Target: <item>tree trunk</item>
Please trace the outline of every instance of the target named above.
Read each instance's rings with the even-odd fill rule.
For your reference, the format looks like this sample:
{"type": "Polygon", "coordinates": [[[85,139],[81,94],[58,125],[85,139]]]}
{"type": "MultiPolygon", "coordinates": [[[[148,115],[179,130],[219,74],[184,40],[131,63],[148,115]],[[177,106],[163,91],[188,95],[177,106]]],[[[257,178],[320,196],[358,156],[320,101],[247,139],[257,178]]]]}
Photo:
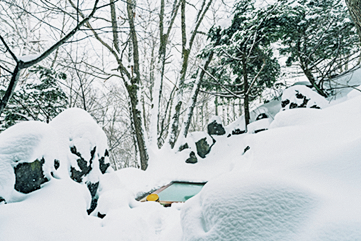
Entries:
{"type": "Polygon", "coordinates": [[[127,7],[128,19],[130,30],[130,38],[132,46],[133,51],[133,64],[134,64],[133,68],[134,74],[131,78],[130,85],[126,86],[130,98],[131,106],[131,110],[133,122],[134,123],[135,133],[138,145],[141,164],[141,169],[146,170],[148,166],[148,155],[145,141],[141,110],[138,107],[139,101],[138,97],[140,82],[139,57],[137,35],[135,30],[134,17],[134,12],[133,8],[134,6],[131,0],[127,0],[127,7]]]}
{"type": "Polygon", "coordinates": [[[360,40],[361,40],[361,0],[345,0],[346,3],[353,21],[355,23],[360,40]]]}
{"type": "Polygon", "coordinates": [[[327,95],[321,88],[317,83],[315,78],[312,73],[311,70],[306,67],[300,57],[301,68],[304,73],[305,74],[307,78],[319,94],[324,97],[327,97],[327,95]]]}
{"type": "Polygon", "coordinates": [[[175,107],[172,116],[172,122],[170,126],[168,142],[172,149],[173,148],[178,137],[179,131],[179,120],[181,112],[182,103],[183,95],[183,86],[185,81],[188,65],[188,61],[190,52],[196,36],[198,32],[198,29],[202,21],[212,2],[212,0],[209,0],[206,5],[206,0],[204,0],[201,8],[198,12],[196,21],[194,27],[191,31],[191,35],[189,39],[188,45],[187,46],[186,23],[186,19],[185,17],[187,0],[181,0],[181,23],[182,45],[182,67],[180,73],[180,78],[178,88],[175,99],[175,107]]]}
{"type": "MultiPolygon", "coordinates": [[[[199,71],[192,91],[191,98],[188,109],[187,114],[187,119],[184,121],[182,131],[184,137],[187,137],[193,114],[199,92],[200,86],[204,76],[205,72],[213,57],[213,52],[211,52],[207,57],[202,64],[203,65],[201,69],[199,71]]],[[[202,114],[202,126],[203,124],[203,112],[202,114]]]]}
{"type": "Polygon", "coordinates": [[[247,127],[250,122],[249,104],[249,94],[248,87],[249,89],[248,76],[247,69],[246,56],[243,56],[242,63],[243,74],[244,88],[245,95],[244,96],[244,107],[245,125],[245,129],[247,132],[247,127]]]}

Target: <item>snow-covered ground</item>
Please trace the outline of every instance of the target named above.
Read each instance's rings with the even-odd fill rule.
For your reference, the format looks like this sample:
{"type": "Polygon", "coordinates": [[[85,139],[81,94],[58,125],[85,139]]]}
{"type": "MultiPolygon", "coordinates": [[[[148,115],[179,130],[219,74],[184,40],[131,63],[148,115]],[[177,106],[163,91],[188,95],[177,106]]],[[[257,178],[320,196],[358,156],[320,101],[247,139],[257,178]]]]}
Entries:
{"type": "MultiPolygon", "coordinates": [[[[17,137],[6,131],[0,135],[0,145],[8,148],[0,150],[0,193],[4,198],[11,197],[9,203],[0,203],[0,240],[20,241],[27,240],[82,240],[86,241],[105,240],[280,240],[361,240],[361,110],[361,92],[354,90],[339,100],[329,103],[322,102],[322,109],[304,108],[284,109],[267,121],[267,130],[254,134],[228,135],[232,127],[226,128],[227,134],[213,137],[216,141],[206,158],[198,158],[197,164],[188,164],[184,162],[189,156],[189,150],[176,153],[165,149],[151,152],[148,171],[129,168],[96,176],[101,184],[97,208],[90,215],[86,214],[89,207],[89,192],[84,186],[63,175],[56,178],[47,173],[49,181],[43,184],[41,189],[14,197],[14,193],[7,187],[14,182],[12,173],[7,172],[15,156],[10,152],[24,153],[33,159],[38,157],[43,149],[45,155],[51,155],[54,147],[48,147],[50,129],[44,123],[40,134],[30,130],[24,131],[35,138],[27,140],[24,136],[17,137]],[[166,184],[171,181],[208,181],[200,193],[184,203],[165,208],[154,202],[135,202],[135,196],[166,184]],[[102,219],[97,217],[98,213],[107,215],[102,219]],[[29,148],[22,149],[19,141],[29,148]],[[248,145],[250,150],[243,153],[248,145]]],[[[195,133],[188,138],[197,139],[200,134],[195,133]]]]}

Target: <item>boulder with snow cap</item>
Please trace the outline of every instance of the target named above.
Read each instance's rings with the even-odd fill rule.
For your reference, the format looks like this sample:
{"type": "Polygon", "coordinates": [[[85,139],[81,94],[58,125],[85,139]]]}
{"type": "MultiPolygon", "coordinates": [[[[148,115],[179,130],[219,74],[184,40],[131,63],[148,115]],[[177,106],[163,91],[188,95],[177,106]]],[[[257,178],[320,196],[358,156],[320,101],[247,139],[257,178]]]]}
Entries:
{"type": "MultiPolygon", "coordinates": [[[[207,154],[209,154],[213,145],[215,144],[216,140],[211,136],[204,132],[192,132],[190,133],[189,133],[186,140],[185,140],[188,144],[187,153],[189,153],[193,152],[202,158],[205,158],[207,154]]],[[[187,158],[189,164],[189,161],[195,161],[193,157],[193,160],[190,155],[191,160],[187,158]]]]}
{"type": "Polygon", "coordinates": [[[307,87],[302,85],[298,85],[290,87],[283,92],[281,104],[282,110],[292,109],[297,108],[311,108],[320,109],[324,108],[327,104],[327,100],[323,97],[314,91],[307,87]]]}
{"type": "Polygon", "coordinates": [[[98,191],[100,176],[111,171],[109,160],[109,153],[107,149],[107,139],[105,134],[92,117],[84,110],[76,108],[72,108],[66,110],[57,116],[50,124],[53,127],[58,131],[62,145],[63,152],[67,154],[67,158],[69,162],[67,170],[68,174],[74,181],[86,185],[91,195],[91,203],[89,209],[87,210],[89,214],[96,208],[98,199],[99,198],[98,191]]]}
{"type": "Polygon", "coordinates": [[[212,117],[208,125],[207,126],[207,133],[210,135],[224,135],[226,133],[221,121],[220,117],[216,116],[215,116],[213,117],[212,117]]]}
{"type": "Polygon", "coordinates": [[[55,161],[62,158],[58,149],[57,134],[53,128],[46,124],[41,122],[24,122],[13,126],[1,133],[0,138],[0,195],[4,201],[11,201],[16,192],[27,194],[39,189],[44,183],[49,182],[56,171],[55,161]]]}

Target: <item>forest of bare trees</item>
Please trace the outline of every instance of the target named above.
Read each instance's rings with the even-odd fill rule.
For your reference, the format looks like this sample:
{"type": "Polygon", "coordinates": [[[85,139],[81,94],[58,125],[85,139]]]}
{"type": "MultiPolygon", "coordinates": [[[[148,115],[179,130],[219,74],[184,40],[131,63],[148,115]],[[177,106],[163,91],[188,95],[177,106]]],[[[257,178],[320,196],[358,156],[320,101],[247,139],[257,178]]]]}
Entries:
{"type": "MultiPolygon", "coordinates": [[[[305,21],[291,17],[291,12],[302,10],[286,8],[284,3],[280,2],[259,11],[252,4],[246,10],[240,8],[242,2],[253,3],[252,1],[221,1],[213,0],[191,1],[180,0],[138,1],[130,0],[88,1],[70,0],[66,1],[34,0],[1,0],[0,5],[0,54],[0,97],[1,131],[16,122],[27,120],[50,121],[62,108],[77,107],[88,111],[107,134],[111,161],[114,168],[133,167],[147,169],[149,157],[156,149],[177,147],[178,136],[186,137],[189,131],[204,130],[210,118],[214,115],[220,116],[225,124],[229,124],[243,114],[248,115],[252,106],[279,96],[277,86],[284,82],[283,67],[297,67],[300,73],[307,62],[308,75],[319,76],[322,66],[332,66],[321,81],[313,85],[328,94],[323,86],[330,76],[359,64],[360,42],[357,33],[361,36],[360,0],[348,0],[344,3],[328,0],[324,7],[341,6],[349,8],[351,18],[356,24],[334,25],[349,34],[349,42],[334,35],[325,35],[333,26],[313,36],[311,31],[306,32],[317,42],[309,48],[302,38],[282,42],[280,39],[293,33],[285,31],[293,28],[282,29],[282,21],[305,21]],[[35,97],[19,104],[24,95],[39,78],[50,85],[39,91],[45,93],[44,89],[53,91],[52,96],[64,95],[62,107],[54,105],[59,99],[49,100],[47,112],[43,103],[37,103],[35,97]],[[319,55],[327,41],[339,43],[333,52],[339,51],[331,58],[319,55]],[[283,54],[288,56],[289,62],[278,65],[278,57],[271,52],[281,44],[284,48],[283,54]],[[242,14],[243,10],[254,14],[251,19],[246,19],[242,14]],[[266,35],[275,31],[280,35],[266,35]]],[[[348,13],[336,17],[348,18],[348,13]]]]}

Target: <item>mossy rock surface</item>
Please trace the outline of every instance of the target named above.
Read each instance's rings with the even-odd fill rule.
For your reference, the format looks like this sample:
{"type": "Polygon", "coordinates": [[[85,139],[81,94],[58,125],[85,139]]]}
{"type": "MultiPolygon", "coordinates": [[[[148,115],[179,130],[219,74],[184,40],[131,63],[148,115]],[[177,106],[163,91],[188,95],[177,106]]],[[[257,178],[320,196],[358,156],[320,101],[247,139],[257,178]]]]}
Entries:
{"type": "Polygon", "coordinates": [[[18,191],[26,194],[36,190],[40,189],[41,185],[46,182],[49,181],[44,175],[43,169],[43,165],[45,162],[44,158],[40,159],[42,160],[38,160],[38,159],[33,162],[29,163],[27,162],[23,163],[19,163],[14,169],[15,175],[15,184],[14,188],[18,191]]]}

